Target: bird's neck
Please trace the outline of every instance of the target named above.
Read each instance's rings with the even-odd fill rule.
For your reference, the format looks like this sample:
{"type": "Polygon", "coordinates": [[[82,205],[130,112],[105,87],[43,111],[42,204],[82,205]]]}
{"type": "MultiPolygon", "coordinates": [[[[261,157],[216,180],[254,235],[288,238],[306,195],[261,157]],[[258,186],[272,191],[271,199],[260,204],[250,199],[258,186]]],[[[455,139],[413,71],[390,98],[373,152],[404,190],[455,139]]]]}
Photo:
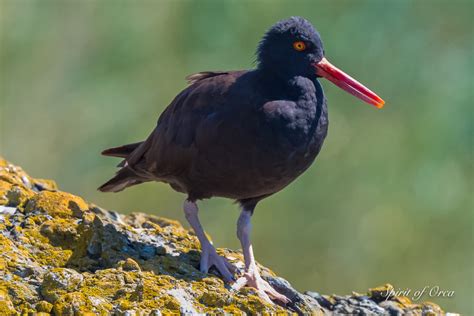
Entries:
{"type": "Polygon", "coordinates": [[[301,97],[313,97],[315,93],[315,89],[313,83],[318,84],[316,78],[308,78],[308,77],[295,74],[284,73],[273,70],[262,68],[259,67],[255,70],[260,88],[264,91],[267,96],[276,99],[289,100],[297,102],[301,97]]]}
{"type": "MultiPolygon", "coordinates": [[[[273,67],[273,68],[264,64],[259,64],[256,70],[258,74],[262,81],[271,83],[272,86],[279,90],[284,89],[290,87],[297,77],[303,77],[299,74],[288,71],[284,71],[280,69],[273,67]]],[[[314,82],[317,79],[315,74],[313,77],[309,76],[302,76],[314,82]]]]}

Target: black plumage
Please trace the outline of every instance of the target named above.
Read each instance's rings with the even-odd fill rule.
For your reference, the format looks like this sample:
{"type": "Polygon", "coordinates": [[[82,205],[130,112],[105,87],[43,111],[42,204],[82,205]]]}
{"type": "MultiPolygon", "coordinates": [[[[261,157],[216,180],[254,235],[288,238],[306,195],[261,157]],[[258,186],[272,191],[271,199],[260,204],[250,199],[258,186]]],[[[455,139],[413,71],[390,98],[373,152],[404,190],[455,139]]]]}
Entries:
{"type": "Polygon", "coordinates": [[[175,190],[188,195],[184,208],[188,220],[198,236],[202,246],[201,271],[206,272],[210,265],[215,265],[227,281],[233,278],[226,263],[217,254],[205,235],[197,217],[197,207],[194,201],[215,196],[233,199],[239,202],[243,209],[238,222],[238,236],[241,241],[246,263],[246,284],[255,287],[265,295],[286,303],[287,299],[261,279],[255,265],[249,237],[250,217],[258,201],[280,191],[305,171],[312,163],[320,151],[327,133],[328,125],[328,114],[325,96],[317,77],[325,77],[343,89],[369,103],[381,108],[383,101],[378,96],[330,64],[324,57],[324,49],[319,35],[310,23],[303,18],[293,17],[277,23],[265,34],[257,49],[257,67],[251,70],[216,72],[202,72],[187,77],[190,85],[177,95],[161,115],[155,128],[145,141],[105,150],[102,154],[124,158],[117,175],[99,188],[103,192],[117,192],[134,185],[149,181],[158,181],[167,183],[175,190]]]}
{"type": "Polygon", "coordinates": [[[304,54],[294,50],[291,44],[296,38],[309,42],[313,40],[320,44],[319,36],[306,20],[297,17],[281,23],[268,32],[260,43],[257,54],[259,63],[257,69],[246,71],[218,72],[204,72],[192,75],[187,78],[191,84],[176,97],[159,118],[157,126],[146,141],[105,150],[103,154],[125,158],[126,163],[116,176],[101,187],[100,191],[119,191],[129,186],[148,181],[159,181],[169,183],[175,190],[185,193],[193,200],[219,196],[234,199],[244,203],[253,203],[282,189],[308,168],[318,154],[327,132],[327,109],[323,91],[311,63],[322,58],[321,46],[308,47],[310,54],[304,54]]]}

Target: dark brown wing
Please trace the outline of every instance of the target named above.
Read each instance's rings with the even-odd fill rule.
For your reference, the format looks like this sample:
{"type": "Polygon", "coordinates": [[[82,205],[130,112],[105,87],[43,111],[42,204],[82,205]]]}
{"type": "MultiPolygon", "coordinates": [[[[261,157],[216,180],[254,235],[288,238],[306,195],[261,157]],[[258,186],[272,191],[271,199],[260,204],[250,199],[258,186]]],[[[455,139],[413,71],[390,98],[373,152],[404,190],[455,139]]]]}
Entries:
{"type": "MultiPolygon", "coordinates": [[[[99,189],[103,191],[119,191],[131,185],[153,180],[159,180],[170,182],[176,181],[176,175],[186,173],[192,164],[193,159],[199,150],[195,143],[197,137],[203,138],[218,135],[219,123],[217,114],[221,113],[228,104],[226,97],[228,90],[232,85],[245,71],[237,72],[205,72],[188,76],[188,80],[193,83],[180,93],[165,110],[160,117],[156,127],[147,140],[142,143],[126,158],[122,168],[118,171],[116,176],[99,189]]],[[[185,191],[183,183],[170,183],[176,190],[185,191]]]]}
{"type": "Polygon", "coordinates": [[[202,73],[199,79],[195,79],[195,83],[180,93],[159,118],[157,126],[153,132],[150,141],[145,145],[149,146],[140,161],[133,154],[129,163],[141,170],[145,169],[155,176],[164,177],[175,175],[184,172],[190,165],[198,150],[204,148],[198,148],[196,142],[198,138],[211,137],[219,133],[220,124],[219,117],[230,105],[228,98],[228,90],[243,72],[232,72],[222,73],[202,73]]]}

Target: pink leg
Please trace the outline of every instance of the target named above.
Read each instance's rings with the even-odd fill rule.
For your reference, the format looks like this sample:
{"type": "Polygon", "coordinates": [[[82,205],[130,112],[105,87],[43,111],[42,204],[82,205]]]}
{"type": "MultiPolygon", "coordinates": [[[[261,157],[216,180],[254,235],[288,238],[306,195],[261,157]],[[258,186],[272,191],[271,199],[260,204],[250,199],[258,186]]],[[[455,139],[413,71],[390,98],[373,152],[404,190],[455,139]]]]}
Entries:
{"type": "Polygon", "coordinates": [[[209,268],[214,265],[221,274],[225,280],[229,282],[233,280],[233,274],[229,271],[236,270],[225,258],[218,255],[214,247],[209,240],[205,234],[198,217],[198,208],[195,202],[190,201],[186,200],[183,206],[186,218],[193,229],[200,242],[201,246],[201,250],[200,271],[204,273],[208,273],[209,268]]]}
{"type": "Polygon", "coordinates": [[[255,262],[252,246],[250,240],[252,210],[250,211],[243,209],[239,217],[237,224],[237,236],[241,242],[245,263],[245,271],[244,276],[238,279],[232,287],[237,290],[246,285],[256,289],[261,297],[270,303],[272,302],[270,298],[277,300],[286,304],[290,301],[287,297],[279,293],[267,282],[261,278],[258,268],[255,262]]]}

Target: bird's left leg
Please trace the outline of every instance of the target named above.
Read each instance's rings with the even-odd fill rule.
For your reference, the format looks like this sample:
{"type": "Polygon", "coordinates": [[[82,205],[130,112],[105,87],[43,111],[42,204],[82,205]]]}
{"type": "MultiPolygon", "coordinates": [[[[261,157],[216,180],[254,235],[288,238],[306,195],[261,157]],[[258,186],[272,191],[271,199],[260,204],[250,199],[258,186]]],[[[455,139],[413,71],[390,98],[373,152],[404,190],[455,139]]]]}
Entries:
{"type": "Polygon", "coordinates": [[[238,279],[233,286],[233,289],[237,290],[246,285],[256,289],[261,297],[270,303],[272,303],[271,298],[286,304],[291,301],[286,297],[278,292],[266,281],[262,279],[254,258],[252,245],[250,241],[251,223],[251,217],[254,209],[249,210],[244,207],[242,210],[237,223],[237,235],[241,243],[243,253],[245,262],[245,271],[244,276],[238,279]]]}

